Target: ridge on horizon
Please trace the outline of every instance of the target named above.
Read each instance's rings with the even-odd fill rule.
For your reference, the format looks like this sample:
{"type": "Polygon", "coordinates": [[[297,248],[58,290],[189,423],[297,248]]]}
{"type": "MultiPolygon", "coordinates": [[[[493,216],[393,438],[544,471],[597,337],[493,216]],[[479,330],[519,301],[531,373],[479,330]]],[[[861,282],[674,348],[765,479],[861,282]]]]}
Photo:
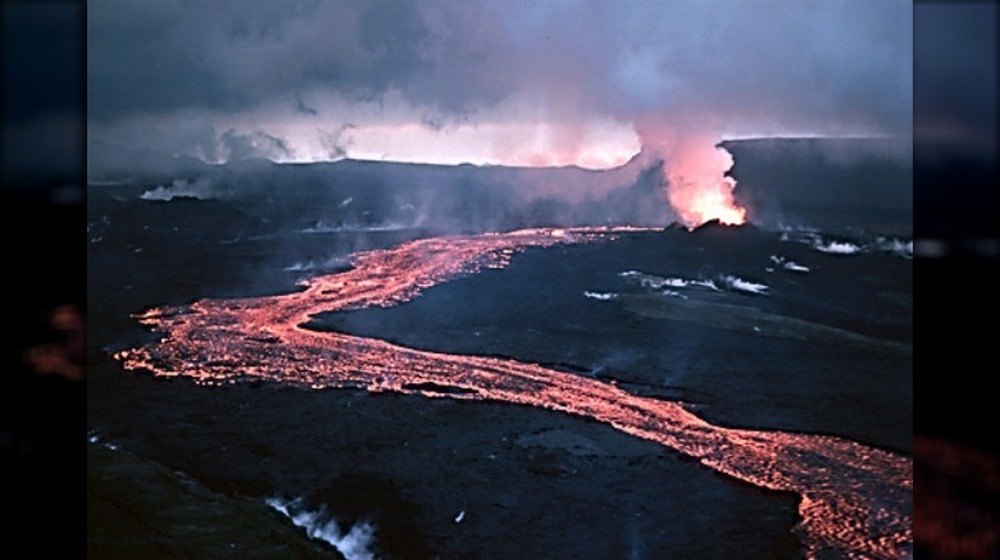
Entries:
{"type": "MultiPolygon", "coordinates": [[[[148,149],[136,149],[115,144],[102,143],[97,151],[91,149],[88,154],[88,170],[95,164],[106,164],[109,159],[135,160],[146,159],[146,165],[140,164],[133,170],[138,173],[147,172],[146,168],[160,166],[165,162],[193,167],[224,168],[231,166],[247,167],[254,165],[293,166],[299,167],[351,163],[372,165],[409,166],[432,168],[457,168],[535,170],[567,170],[591,173],[611,172],[637,165],[641,162],[648,162],[651,166],[663,158],[647,146],[643,146],[626,161],[618,166],[601,168],[592,168],[573,163],[562,165],[524,165],[501,163],[475,163],[471,162],[449,163],[364,158],[347,156],[336,159],[305,161],[281,161],[262,156],[258,156],[228,160],[223,162],[209,162],[199,157],[187,154],[170,154],[148,149]]],[[[750,137],[723,137],[714,145],[724,149],[728,146],[762,144],[789,144],[856,143],[860,144],[883,143],[899,144],[907,140],[901,137],[879,136],[754,136],[750,137]]],[[[87,179],[100,179],[101,169],[98,176],[87,179]]]]}

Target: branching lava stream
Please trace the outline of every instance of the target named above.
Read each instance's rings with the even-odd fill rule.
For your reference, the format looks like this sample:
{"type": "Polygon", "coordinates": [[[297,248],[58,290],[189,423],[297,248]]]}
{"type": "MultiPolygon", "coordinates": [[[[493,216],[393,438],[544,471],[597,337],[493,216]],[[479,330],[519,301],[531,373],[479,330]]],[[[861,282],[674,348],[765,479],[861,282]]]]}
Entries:
{"type": "Polygon", "coordinates": [[[271,297],[199,301],[189,306],[151,309],[137,318],[163,337],[153,345],[118,352],[115,356],[127,370],[148,370],[159,376],[187,376],[208,385],[264,380],[315,388],[346,387],[461,399],[488,400],[540,407],[595,419],[631,435],[647,439],[697,459],[710,468],[759,487],[797,493],[801,498],[799,531],[809,558],[829,553],[852,558],[901,558],[912,551],[912,459],[837,437],[721,427],[702,420],[679,403],[632,395],[610,383],[511,360],[420,351],[375,339],[310,330],[302,326],[316,313],[376,306],[390,306],[415,298],[421,290],[459,275],[505,266],[514,253],[529,248],[605,240],[631,228],[581,228],[565,230],[537,229],[498,234],[440,237],[409,242],[389,250],[377,250],[356,254],[350,271],[318,277],[304,283],[302,291],[271,297]]]}

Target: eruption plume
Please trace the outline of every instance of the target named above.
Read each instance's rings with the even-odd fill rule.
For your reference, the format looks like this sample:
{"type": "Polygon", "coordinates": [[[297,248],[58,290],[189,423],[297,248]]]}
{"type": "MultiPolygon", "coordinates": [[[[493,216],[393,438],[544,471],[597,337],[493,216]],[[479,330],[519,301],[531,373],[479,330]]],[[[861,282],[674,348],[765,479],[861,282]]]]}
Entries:
{"type": "Polygon", "coordinates": [[[732,156],[721,147],[697,142],[683,144],[672,152],[665,155],[665,170],[668,200],[685,224],[691,227],[716,219],[726,225],[738,225],[744,223],[746,218],[746,209],[738,205],[732,196],[737,182],[724,174],[733,166],[732,156]]]}
{"type": "Polygon", "coordinates": [[[684,224],[689,227],[695,227],[713,219],[727,225],[739,225],[745,223],[747,210],[735,202],[733,194],[736,184],[735,179],[726,175],[734,163],[731,154],[719,145],[718,138],[703,133],[685,134],[670,130],[661,125],[651,127],[647,125],[638,127],[643,140],[644,151],[648,152],[649,156],[663,160],[665,185],[668,202],[684,224]]]}

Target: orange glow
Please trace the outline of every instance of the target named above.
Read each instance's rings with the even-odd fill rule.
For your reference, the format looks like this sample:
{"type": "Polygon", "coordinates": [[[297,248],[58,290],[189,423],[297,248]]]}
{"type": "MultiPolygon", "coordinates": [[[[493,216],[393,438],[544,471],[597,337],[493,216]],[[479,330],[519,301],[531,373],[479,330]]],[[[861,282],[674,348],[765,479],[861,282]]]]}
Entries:
{"type": "Polygon", "coordinates": [[[720,147],[696,141],[683,143],[668,152],[665,157],[668,201],[688,227],[695,227],[715,218],[726,225],[740,225],[746,222],[746,209],[736,203],[732,194],[737,182],[724,174],[733,166],[732,156],[720,147]]]}
{"type": "MultiPolygon", "coordinates": [[[[713,219],[717,219],[722,223],[728,225],[739,225],[745,223],[746,210],[733,202],[731,195],[727,196],[726,188],[696,190],[689,196],[685,197],[678,193],[671,192],[671,202],[678,210],[686,224],[695,226],[702,224],[713,219]]],[[[722,178],[724,182],[731,183],[733,187],[727,187],[730,192],[735,185],[735,181],[728,178],[722,178]]]]}
{"type": "Polygon", "coordinates": [[[487,400],[528,405],[590,418],[697,459],[713,470],[766,489],[794,492],[800,496],[798,532],[810,558],[832,553],[839,557],[899,559],[912,553],[912,459],[837,437],[721,427],[705,422],[680,403],[634,395],[611,383],[513,360],[420,351],[369,338],[306,329],[300,326],[316,313],[374,306],[388,307],[412,299],[424,289],[460,275],[506,266],[514,254],[527,248],[600,241],[636,228],[576,228],[564,230],[524,230],[512,233],[446,237],[411,241],[395,248],[355,254],[351,271],[312,278],[301,291],[277,296],[226,300],[203,300],[186,307],[153,309],[136,317],[163,337],[157,343],[114,354],[126,370],[146,370],[163,377],[183,376],[213,386],[259,379],[315,389],[341,387],[469,400],[487,400]]]}

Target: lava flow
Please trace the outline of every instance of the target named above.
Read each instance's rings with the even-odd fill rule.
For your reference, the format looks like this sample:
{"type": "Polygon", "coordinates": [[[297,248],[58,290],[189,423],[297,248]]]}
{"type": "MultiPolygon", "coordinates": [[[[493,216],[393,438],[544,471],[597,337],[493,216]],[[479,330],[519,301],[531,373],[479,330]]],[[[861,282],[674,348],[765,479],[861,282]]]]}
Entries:
{"type": "Polygon", "coordinates": [[[488,400],[529,405],[592,418],[631,435],[651,440],[691,457],[717,471],[766,489],[796,492],[800,497],[798,530],[810,558],[829,552],[852,558],[901,558],[912,552],[912,459],[836,437],[720,427],[702,420],[679,403],[633,395],[609,383],[512,360],[418,351],[375,339],[310,330],[302,326],[316,313],[374,306],[390,306],[415,298],[423,289],[462,274],[505,266],[514,253],[525,249],[608,239],[625,228],[579,228],[567,230],[532,229],[503,234],[445,237],[413,241],[391,249],[356,254],[350,271],[318,277],[304,283],[304,290],[279,296],[223,300],[204,300],[185,307],[153,309],[139,316],[141,322],[164,336],[154,345],[119,352],[115,356],[127,370],[148,370],[157,375],[190,377],[207,384],[235,383],[248,380],[266,380],[316,388],[347,387],[462,399],[488,400]]]}

